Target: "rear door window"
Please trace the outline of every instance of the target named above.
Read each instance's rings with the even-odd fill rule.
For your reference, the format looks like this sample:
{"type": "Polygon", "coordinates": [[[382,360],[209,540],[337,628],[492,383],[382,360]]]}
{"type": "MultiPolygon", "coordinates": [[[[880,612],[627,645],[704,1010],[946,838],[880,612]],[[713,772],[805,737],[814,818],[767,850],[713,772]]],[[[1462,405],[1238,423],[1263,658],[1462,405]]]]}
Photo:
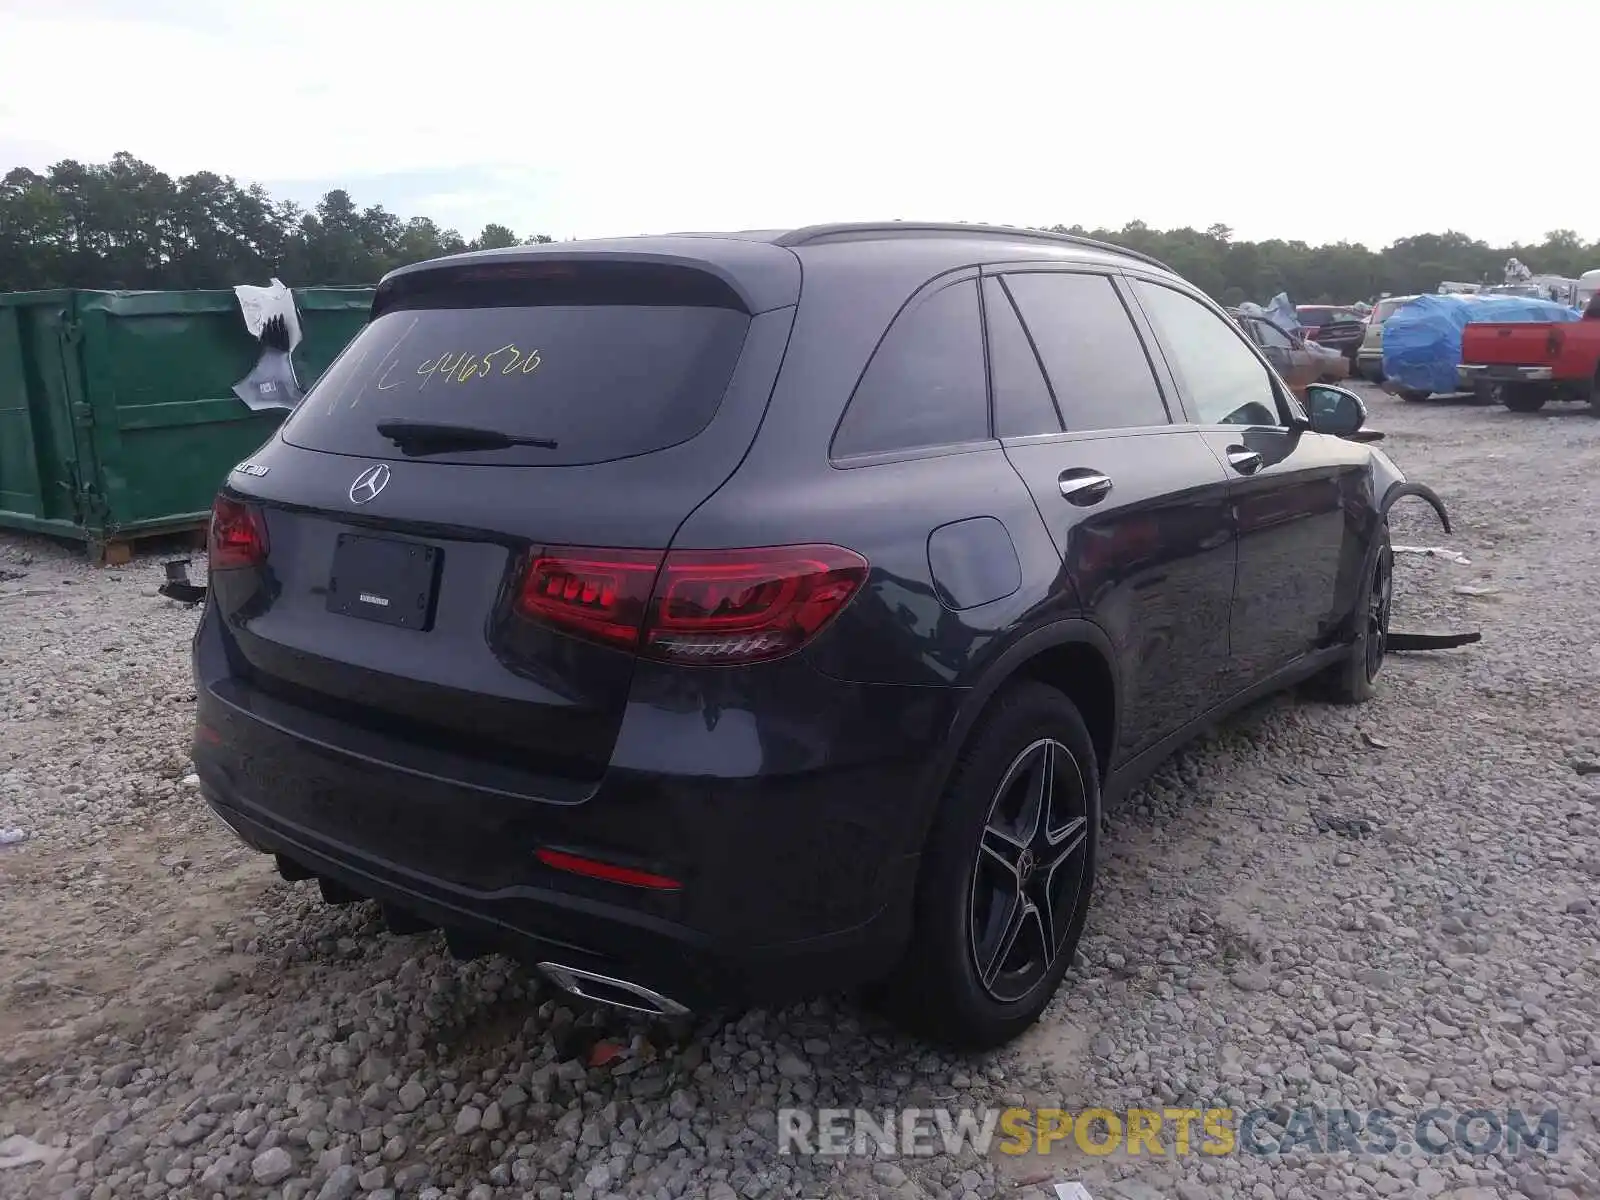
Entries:
{"type": "Polygon", "coordinates": [[[996,437],[1006,438],[1062,432],[1063,424],[1053,400],[1035,351],[1008,295],[998,278],[988,277],[983,282],[985,326],[987,330],[996,437]]]}
{"type": "Polygon", "coordinates": [[[932,448],[989,440],[989,419],[977,282],[969,278],[925,294],[898,315],[871,359],[836,431],[831,452],[836,458],[932,448]]]}
{"type": "Polygon", "coordinates": [[[1170,419],[1144,346],[1123,303],[1110,279],[1104,275],[1055,272],[1024,272],[1003,277],[1042,362],[1053,395],[1068,432],[1168,425],[1170,419]]]}
{"type": "Polygon", "coordinates": [[[394,420],[463,426],[555,442],[555,449],[519,446],[493,450],[456,450],[428,456],[427,461],[562,465],[607,461],[661,450],[695,437],[716,414],[742,348],[750,317],[731,308],[665,304],[586,303],[483,307],[414,307],[384,313],[368,324],[306,396],[284,427],[284,440],[307,449],[374,458],[402,458],[401,450],[377,431],[378,422],[394,420]]]}

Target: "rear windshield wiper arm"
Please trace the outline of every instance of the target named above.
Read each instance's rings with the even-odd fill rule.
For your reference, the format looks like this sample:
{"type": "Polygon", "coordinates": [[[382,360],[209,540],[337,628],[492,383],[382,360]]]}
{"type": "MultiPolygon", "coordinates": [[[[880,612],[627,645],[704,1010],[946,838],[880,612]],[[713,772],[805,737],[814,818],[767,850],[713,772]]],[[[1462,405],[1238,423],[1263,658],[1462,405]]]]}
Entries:
{"type": "Polygon", "coordinates": [[[409,455],[423,455],[453,451],[491,450],[522,446],[553,450],[559,446],[556,439],[514,436],[501,431],[477,427],[412,421],[400,419],[379,420],[375,427],[380,435],[393,442],[409,455]]]}

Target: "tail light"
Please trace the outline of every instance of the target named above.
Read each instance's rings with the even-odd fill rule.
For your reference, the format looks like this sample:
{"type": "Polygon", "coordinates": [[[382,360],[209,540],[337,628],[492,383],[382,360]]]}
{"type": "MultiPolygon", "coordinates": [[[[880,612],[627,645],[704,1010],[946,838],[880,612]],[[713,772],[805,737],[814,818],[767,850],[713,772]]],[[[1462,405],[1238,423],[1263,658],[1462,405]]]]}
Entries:
{"type": "Polygon", "coordinates": [[[268,545],[265,525],[259,512],[247,504],[219,494],[214,503],[208,542],[208,568],[214,570],[256,566],[266,561],[268,545]]]}
{"type": "Polygon", "coordinates": [[[635,648],[662,555],[655,551],[577,551],[537,555],[531,562],[518,597],[517,607],[525,616],[578,635],[619,646],[635,648]]]}
{"type": "Polygon", "coordinates": [[[805,545],[759,549],[655,552],[575,549],[534,554],[515,603],[521,615],[565,632],[636,651],[648,658],[671,662],[708,665],[740,664],[780,657],[806,644],[843,609],[865,580],[869,565],[859,554],[836,546],[805,545]]]}

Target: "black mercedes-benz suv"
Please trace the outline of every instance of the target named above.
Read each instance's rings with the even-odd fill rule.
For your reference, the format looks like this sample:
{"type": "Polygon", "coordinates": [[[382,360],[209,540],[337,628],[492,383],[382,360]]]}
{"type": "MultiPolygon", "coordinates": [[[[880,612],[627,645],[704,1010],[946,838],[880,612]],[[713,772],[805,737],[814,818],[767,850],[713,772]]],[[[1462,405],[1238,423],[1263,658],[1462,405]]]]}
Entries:
{"type": "Polygon", "coordinates": [[[215,503],[206,602],[193,649],[199,708],[194,753],[205,799],[239,836],[336,901],[375,898],[395,930],[441,927],[458,953],[509,950],[572,993],[657,1013],[756,1002],[868,983],[928,1036],[973,1047],[1001,1043],[1037,1019],[1068,966],[1088,913],[1101,809],[1203,725],[1253,697],[1314,677],[1333,700],[1366,699],[1384,656],[1392,567],[1382,500],[1401,475],[1359,432],[1366,411],[1352,393],[1313,387],[1309,415],[1220,308],[1153,259],[1079,237],[986,227],[895,224],[578,242],[467,254],[396,270],[380,283],[368,324],[265,446],[230,475],[215,503]]]}

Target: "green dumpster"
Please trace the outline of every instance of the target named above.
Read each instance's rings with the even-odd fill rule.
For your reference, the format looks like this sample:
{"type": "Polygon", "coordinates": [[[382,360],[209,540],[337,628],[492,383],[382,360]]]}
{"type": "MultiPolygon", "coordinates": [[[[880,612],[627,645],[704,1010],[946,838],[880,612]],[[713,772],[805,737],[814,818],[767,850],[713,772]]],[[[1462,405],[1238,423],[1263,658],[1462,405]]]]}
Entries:
{"type": "MultiPolygon", "coordinates": [[[[252,412],[230,389],[254,367],[259,351],[231,290],[172,292],[111,292],[60,290],[0,295],[0,527],[82,540],[96,556],[123,557],[132,538],[201,527],[207,521],[213,496],[230,469],[271,437],[286,411],[252,412]]],[[[367,321],[373,288],[295,288],[303,335],[294,358],[301,385],[308,388],[367,321]]]]}

